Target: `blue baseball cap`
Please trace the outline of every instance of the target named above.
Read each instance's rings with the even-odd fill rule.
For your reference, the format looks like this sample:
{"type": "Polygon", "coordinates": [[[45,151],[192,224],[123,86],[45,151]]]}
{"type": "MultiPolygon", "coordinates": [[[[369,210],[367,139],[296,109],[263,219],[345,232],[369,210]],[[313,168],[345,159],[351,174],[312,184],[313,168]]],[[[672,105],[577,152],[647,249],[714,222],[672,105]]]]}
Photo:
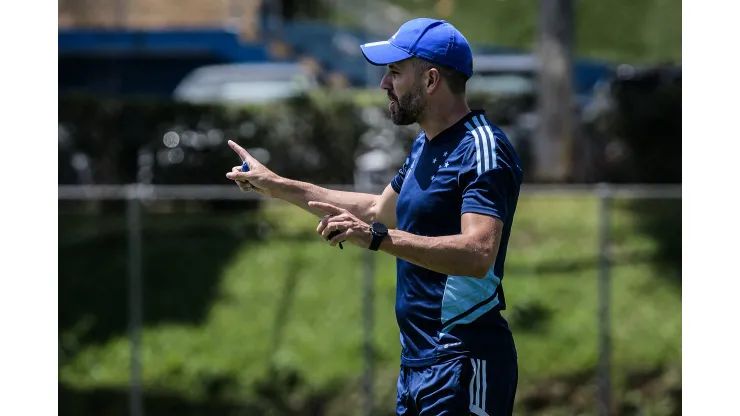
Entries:
{"type": "Polygon", "coordinates": [[[382,66],[401,61],[413,57],[421,58],[451,68],[471,77],[473,73],[472,51],[465,37],[451,24],[445,21],[427,18],[418,18],[406,22],[389,40],[367,43],[360,46],[363,54],[368,62],[374,65],[382,66]]]}

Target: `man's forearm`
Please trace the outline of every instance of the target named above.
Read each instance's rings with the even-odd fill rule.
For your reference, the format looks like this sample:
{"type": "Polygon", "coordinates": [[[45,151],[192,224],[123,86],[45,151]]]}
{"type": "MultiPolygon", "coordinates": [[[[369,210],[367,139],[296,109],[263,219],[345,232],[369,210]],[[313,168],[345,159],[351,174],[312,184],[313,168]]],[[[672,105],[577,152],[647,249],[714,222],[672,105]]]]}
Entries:
{"type": "Polygon", "coordinates": [[[326,212],[308,206],[308,201],[316,201],[328,203],[347,210],[364,221],[371,222],[375,220],[373,210],[376,199],[376,195],[371,194],[333,190],[325,188],[312,184],[293,180],[285,178],[281,178],[272,192],[274,197],[284,200],[320,217],[324,216],[326,212]]]}
{"type": "Polygon", "coordinates": [[[435,237],[425,237],[397,230],[389,230],[389,234],[380,245],[380,250],[417,265],[436,272],[449,275],[469,276],[479,278],[484,277],[495,260],[495,256],[491,259],[490,250],[486,249],[486,242],[477,240],[472,237],[464,235],[458,235],[435,237]]]}

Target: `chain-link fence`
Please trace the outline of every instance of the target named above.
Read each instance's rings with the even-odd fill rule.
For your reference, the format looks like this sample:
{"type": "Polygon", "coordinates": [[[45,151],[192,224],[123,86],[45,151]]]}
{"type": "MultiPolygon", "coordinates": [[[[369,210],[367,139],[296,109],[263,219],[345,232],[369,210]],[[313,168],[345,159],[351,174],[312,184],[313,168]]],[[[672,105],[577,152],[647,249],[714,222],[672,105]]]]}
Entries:
{"type": "MultiPolygon", "coordinates": [[[[316,217],[281,201],[259,199],[230,186],[131,186],[59,187],[60,414],[294,415],[391,415],[394,411],[400,347],[395,319],[395,260],[391,256],[350,247],[330,247],[315,234],[316,217]]],[[[520,376],[516,415],[634,414],[680,415],[681,367],[680,187],[524,187],[516,215],[503,282],[509,307],[505,314],[513,329],[519,355],[520,376]]]]}

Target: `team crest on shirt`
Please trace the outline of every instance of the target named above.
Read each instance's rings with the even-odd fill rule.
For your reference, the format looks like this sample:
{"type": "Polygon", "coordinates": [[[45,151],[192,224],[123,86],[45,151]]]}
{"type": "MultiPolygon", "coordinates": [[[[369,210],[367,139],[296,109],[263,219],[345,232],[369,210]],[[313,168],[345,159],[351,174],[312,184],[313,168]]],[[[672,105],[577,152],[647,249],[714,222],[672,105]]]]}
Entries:
{"type": "Polygon", "coordinates": [[[431,177],[432,183],[436,179],[438,171],[442,169],[449,167],[449,162],[445,161],[450,151],[445,151],[441,157],[437,157],[433,158],[431,162],[435,169],[435,173],[431,177]]]}

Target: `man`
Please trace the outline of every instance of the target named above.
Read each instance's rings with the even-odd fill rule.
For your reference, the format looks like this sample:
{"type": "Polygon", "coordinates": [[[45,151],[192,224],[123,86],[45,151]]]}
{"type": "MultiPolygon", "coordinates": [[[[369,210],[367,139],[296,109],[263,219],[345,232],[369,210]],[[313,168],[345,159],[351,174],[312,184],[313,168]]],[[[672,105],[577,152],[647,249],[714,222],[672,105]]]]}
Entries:
{"type": "Polygon", "coordinates": [[[226,177],[236,181],[244,191],[253,190],[267,196],[280,198],[322,217],[316,231],[326,238],[336,230],[340,233],[329,240],[332,246],[344,240],[365,249],[380,250],[397,257],[397,286],[396,313],[401,335],[401,368],[397,388],[397,415],[512,415],[518,375],[517,356],[511,332],[500,311],[506,308],[502,281],[507,247],[522,178],[520,159],[503,132],[488,121],[483,111],[470,111],[465,98],[465,84],[473,70],[471,49],[462,34],[447,22],[429,19],[415,19],[404,24],[390,40],[361,45],[365,58],[374,65],[388,65],[380,86],[387,91],[392,121],[399,126],[419,123],[421,129],[403,166],[381,195],[334,191],[280,177],[259,163],[237,144],[228,143],[251,168],[247,173],[236,167],[226,177]]]}

